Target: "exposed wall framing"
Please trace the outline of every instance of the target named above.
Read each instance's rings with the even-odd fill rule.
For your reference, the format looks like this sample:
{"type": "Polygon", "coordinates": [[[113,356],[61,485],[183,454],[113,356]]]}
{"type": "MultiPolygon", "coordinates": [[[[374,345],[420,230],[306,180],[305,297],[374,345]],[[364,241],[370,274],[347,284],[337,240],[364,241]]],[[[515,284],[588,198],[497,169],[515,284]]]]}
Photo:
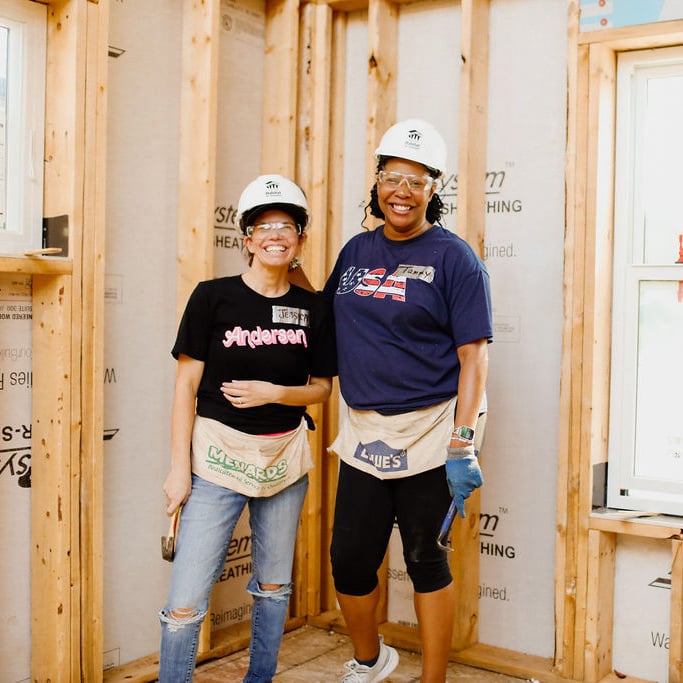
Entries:
{"type": "Polygon", "coordinates": [[[102,669],[102,499],[101,476],[102,452],[102,310],[103,304],[104,178],[106,110],[107,1],[63,0],[47,3],[47,53],[44,206],[45,216],[68,215],[69,257],[1,257],[0,272],[32,274],[33,306],[32,482],[31,505],[31,640],[41,645],[32,649],[31,674],[34,681],[98,680],[102,669]]]}
{"type": "Polygon", "coordinates": [[[683,21],[672,21],[649,25],[579,33],[579,3],[569,1],[568,130],[566,178],[565,303],[561,388],[556,575],[556,670],[562,677],[590,682],[617,680],[612,661],[615,550],[619,534],[671,540],[673,557],[669,657],[670,683],[681,682],[681,627],[680,542],[682,530],[674,521],[670,526],[651,525],[642,520],[633,522],[613,521],[591,512],[593,465],[607,461],[611,327],[611,299],[613,216],[615,86],[617,53],[621,51],[683,44],[683,21]]]}
{"type": "MultiPolygon", "coordinates": [[[[32,637],[35,644],[31,678],[36,681],[102,680],[102,401],[104,190],[108,0],[54,0],[48,4],[48,69],[46,111],[45,214],[68,214],[70,227],[69,258],[0,257],[0,271],[33,275],[32,556],[32,637]]],[[[615,547],[620,534],[671,540],[672,564],[669,682],[681,683],[683,676],[683,533],[680,527],[613,521],[591,513],[592,466],[606,461],[612,220],[613,128],[615,62],[618,51],[683,44],[683,21],[579,34],[579,0],[569,0],[568,127],[564,345],[562,367],[556,568],[556,652],[554,662],[478,643],[477,575],[470,569],[478,563],[476,517],[478,494],[468,503],[471,514],[454,529],[460,551],[452,567],[460,596],[452,653],[455,661],[541,681],[611,681],[615,547]]],[[[300,6],[298,0],[271,0],[267,3],[266,88],[276,93],[264,115],[263,167],[297,177],[311,198],[314,215],[326,217],[328,233],[312,231],[305,253],[312,282],[321,285],[340,245],[340,182],[329,184],[327,178],[342,178],[343,117],[329,114],[343,112],[344,50],[347,11],[367,6],[369,30],[367,179],[374,171],[371,152],[395,114],[397,5],[389,0],[340,0],[300,6]]],[[[217,30],[219,0],[184,2],[182,129],[194,132],[180,141],[178,310],[196,281],[212,275],[211,235],[214,203],[217,30]]],[[[336,429],[337,403],[333,400],[315,416],[323,426],[314,443],[316,466],[298,545],[295,594],[288,629],[305,622],[343,630],[342,616],[336,610],[327,557],[337,463],[321,454],[336,429]]],[[[485,173],[487,34],[489,0],[462,0],[463,36],[460,127],[460,217],[467,230],[464,236],[481,252],[484,237],[483,180],[485,173]]],[[[204,631],[200,659],[225,655],[248,644],[248,625],[240,624],[214,637],[204,631]]],[[[108,681],[150,681],[156,678],[156,654],[105,674],[108,681]]],[[[418,650],[415,630],[386,622],[381,627],[389,642],[418,650]]]]}
{"type": "MultiPolygon", "coordinates": [[[[458,212],[458,232],[482,258],[485,238],[485,186],[487,154],[488,124],[489,0],[475,2],[462,2],[461,56],[462,60],[459,107],[458,212]]],[[[459,549],[449,557],[456,590],[455,618],[452,645],[457,652],[477,644],[479,639],[479,528],[480,492],[476,491],[468,503],[469,515],[464,519],[457,519],[452,531],[452,541],[459,549]]]]}
{"type": "MultiPolygon", "coordinates": [[[[330,117],[330,111],[343,112],[345,11],[368,7],[368,71],[366,185],[370,185],[375,172],[373,153],[384,130],[396,120],[398,5],[390,0],[310,4],[299,5],[298,0],[270,0],[266,3],[265,92],[262,169],[296,177],[311,200],[313,216],[327,216],[326,234],[312,229],[304,251],[307,273],[314,284],[320,287],[336,256],[342,231],[340,181],[329,187],[327,178],[343,178],[341,116],[330,117]]],[[[321,625],[344,630],[330,578],[328,554],[337,463],[323,451],[336,431],[336,401],[331,401],[313,416],[323,427],[314,435],[313,452],[316,463],[299,536],[295,564],[295,579],[288,628],[297,625],[303,617],[321,625]]],[[[469,233],[464,235],[481,254],[483,246],[486,148],[488,43],[481,35],[488,36],[489,0],[464,0],[463,5],[463,71],[461,91],[460,172],[466,179],[460,213],[469,233]],[[476,151],[467,141],[477,139],[476,151]]],[[[454,530],[461,548],[453,567],[461,600],[453,651],[476,645],[478,616],[477,575],[471,568],[478,565],[478,530],[473,521],[478,517],[479,497],[475,495],[469,504],[471,513],[466,523],[456,523],[454,530]]],[[[199,89],[184,69],[183,84],[192,83],[192,88],[184,86],[181,105],[184,122],[210,116],[209,74],[216,73],[214,59],[206,45],[214,42],[207,24],[219,6],[215,0],[212,7],[185,2],[185,23],[191,22],[200,37],[185,41],[183,63],[192,62],[192,73],[203,73],[199,89]]],[[[212,207],[213,183],[205,178],[210,153],[202,145],[213,147],[210,134],[199,146],[195,139],[192,149],[181,147],[180,167],[196,165],[198,157],[202,174],[186,174],[181,181],[179,215],[192,215],[196,219],[193,227],[186,221],[179,219],[179,245],[209,239],[211,222],[209,215],[190,211],[192,206],[212,207]]],[[[230,627],[211,637],[204,628],[199,659],[244,647],[246,632],[242,626],[230,627]]],[[[179,311],[189,293],[189,283],[210,275],[210,265],[197,272],[184,258],[182,248],[179,257],[179,311]]],[[[386,623],[381,628],[389,640],[416,650],[420,642],[415,630],[386,623]]],[[[136,680],[153,680],[156,663],[152,657],[135,665],[136,680]]],[[[469,655],[479,662],[491,659],[491,649],[475,650],[469,655]]],[[[131,673],[132,667],[121,667],[105,679],[113,681],[131,673]]],[[[386,581],[381,609],[386,622],[386,581]]],[[[207,244],[203,241],[200,253],[206,253],[207,244]]],[[[509,661],[509,652],[500,657],[509,661]]]]}
{"type": "MultiPolygon", "coordinates": [[[[332,64],[332,10],[325,4],[305,4],[300,11],[299,52],[299,80],[297,114],[296,118],[298,146],[296,177],[301,185],[306,188],[313,224],[304,248],[304,259],[308,277],[316,287],[321,287],[327,272],[325,235],[321,234],[324,221],[319,218],[328,215],[329,189],[327,163],[330,135],[330,99],[332,64]]],[[[295,574],[295,588],[290,609],[292,616],[303,616],[320,611],[320,588],[323,577],[323,566],[320,560],[325,553],[321,524],[324,503],[323,492],[324,463],[327,458],[325,448],[328,438],[323,419],[323,406],[316,404],[308,409],[318,428],[309,435],[315,466],[309,473],[309,489],[302,516],[302,527],[297,542],[295,574]]]]}

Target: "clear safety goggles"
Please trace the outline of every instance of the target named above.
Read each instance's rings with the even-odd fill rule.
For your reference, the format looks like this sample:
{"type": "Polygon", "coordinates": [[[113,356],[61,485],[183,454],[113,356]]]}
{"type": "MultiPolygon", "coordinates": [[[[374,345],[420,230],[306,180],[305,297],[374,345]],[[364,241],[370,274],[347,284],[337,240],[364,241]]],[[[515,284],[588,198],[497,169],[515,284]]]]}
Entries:
{"type": "Polygon", "coordinates": [[[271,235],[290,236],[298,236],[302,234],[301,226],[292,222],[274,222],[270,223],[260,223],[246,227],[246,236],[250,238],[257,236],[271,235]]]}
{"type": "Polygon", "coordinates": [[[404,174],[396,172],[382,170],[377,173],[377,182],[386,188],[394,190],[398,189],[404,181],[411,192],[429,191],[434,183],[434,178],[428,175],[422,175],[404,174]]]}

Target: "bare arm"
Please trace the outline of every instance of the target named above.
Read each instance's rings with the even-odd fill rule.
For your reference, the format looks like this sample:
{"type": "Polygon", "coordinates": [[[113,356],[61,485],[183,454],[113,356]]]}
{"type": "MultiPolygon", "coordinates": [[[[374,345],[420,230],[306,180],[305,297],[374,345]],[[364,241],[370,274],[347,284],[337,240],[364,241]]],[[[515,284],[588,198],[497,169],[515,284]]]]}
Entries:
{"type": "Polygon", "coordinates": [[[254,407],[272,403],[295,406],[303,406],[323,402],[328,398],[331,392],[332,384],[332,378],[311,377],[306,385],[292,386],[285,386],[257,380],[245,380],[222,383],[221,390],[226,399],[232,403],[234,407],[239,408],[254,407]]]}
{"type": "MultiPolygon", "coordinates": [[[[481,339],[474,342],[458,347],[457,352],[461,367],[458,386],[458,397],[455,416],[455,426],[475,427],[485,388],[488,368],[488,344],[486,339],[481,339]]],[[[457,447],[467,445],[459,439],[451,438],[450,447],[457,447]]]]}
{"type": "Polygon", "coordinates": [[[171,469],[163,485],[163,489],[167,499],[167,514],[171,515],[176,508],[188,499],[191,488],[191,476],[190,449],[195,416],[197,391],[204,370],[204,362],[181,354],[177,362],[171,424],[171,469]]]}

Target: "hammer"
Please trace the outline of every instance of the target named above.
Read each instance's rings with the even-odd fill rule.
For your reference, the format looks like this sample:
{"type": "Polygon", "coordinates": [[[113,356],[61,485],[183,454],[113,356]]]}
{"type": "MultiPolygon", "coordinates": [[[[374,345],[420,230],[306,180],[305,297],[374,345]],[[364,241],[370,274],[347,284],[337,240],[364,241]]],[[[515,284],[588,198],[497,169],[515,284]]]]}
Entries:
{"type": "Polygon", "coordinates": [[[179,505],[171,516],[168,531],[168,536],[161,536],[161,548],[162,558],[167,561],[173,562],[175,553],[178,524],[179,522],[182,505],[179,505]]]}

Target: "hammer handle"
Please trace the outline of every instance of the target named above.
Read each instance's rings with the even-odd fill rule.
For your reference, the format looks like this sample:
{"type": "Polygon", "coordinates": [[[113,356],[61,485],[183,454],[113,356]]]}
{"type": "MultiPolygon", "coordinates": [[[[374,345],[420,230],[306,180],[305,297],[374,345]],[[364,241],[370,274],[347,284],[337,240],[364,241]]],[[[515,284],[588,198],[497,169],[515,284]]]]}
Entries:
{"type": "Polygon", "coordinates": [[[452,499],[450,505],[442,523],[437,540],[437,545],[444,550],[454,550],[447,545],[447,541],[448,535],[456,514],[457,510],[455,499],[452,499]]]}

